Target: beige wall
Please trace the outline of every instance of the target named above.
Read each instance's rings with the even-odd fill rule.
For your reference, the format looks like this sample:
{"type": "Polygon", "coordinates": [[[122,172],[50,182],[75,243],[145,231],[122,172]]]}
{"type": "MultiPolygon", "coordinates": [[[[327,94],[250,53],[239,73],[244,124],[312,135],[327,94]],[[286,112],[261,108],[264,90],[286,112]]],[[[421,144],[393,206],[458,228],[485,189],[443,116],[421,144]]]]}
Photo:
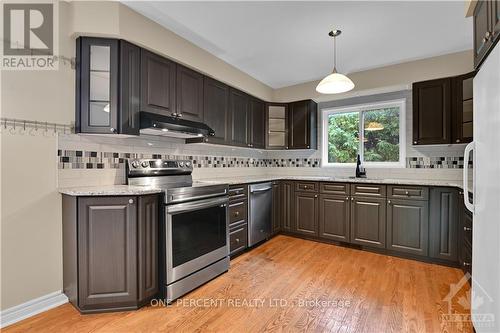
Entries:
{"type": "Polygon", "coordinates": [[[317,93],[315,89],[320,80],[305,83],[288,87],[281,88],[274,91],[274,101],[279,102],[284,102],[311,98],[319,102],[346,98],[361,95],[376,93],[381,93],[411,88],[411,83],[419,81],[449,76],[465,73],[473,70],[473,56],[472,51],[465,51],[456,53],[403,63],[374,69],[347,74],[355,84],[355,88],[351,91],[347,93],[335,95],[324,95],[317,93]]]}
{"type": "MultiPolygon", "coordinates": [[[[4,310],[32,299],[62,289],[61,200],[57,191],[56,164],[56,137],[43,135],[1,133],[1,273],[0,308],[4,310]],[[38,167],[34,174],[28,164],[35,161],[38,167]]],[[[74,57],[74,38],[78,35],[92,35],[120,37],[155,51],[187,65],[263,99],[285,101],[314,97],[315,82],[282,89],[276,91],[158,25],[116,2],[60,2],[59,14],[60,50],[65,57],[74,57]]],[[[74,70],[67,64],[61,64],[58,71],[3,72],[1,79],[1,116],[22,119],[65,123],[74,122],[74,70]]],[[[352,74],[352,78],[357,83],[356,94],[365,89],[381,91],[416,80],[431,78],[468,71],[472,66],[472,55],[465,53],[352,74]]]]}

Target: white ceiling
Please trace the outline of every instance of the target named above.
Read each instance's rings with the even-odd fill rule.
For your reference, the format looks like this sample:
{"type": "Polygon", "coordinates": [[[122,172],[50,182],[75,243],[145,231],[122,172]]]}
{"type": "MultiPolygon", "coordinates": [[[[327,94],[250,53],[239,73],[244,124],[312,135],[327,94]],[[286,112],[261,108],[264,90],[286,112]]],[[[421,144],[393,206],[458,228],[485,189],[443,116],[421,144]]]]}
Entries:
{"type": "Polygon", "coordinates": [[[472,18],[464,18],[464,3],[460,1],[422,1],[414,2],[404,1],[382,2],[371,1],[303,2],[290,1],[272,2],[213,2],[127,1],[126,5],[149,18],[273,88],[278,88],[322,78],[332,70],[332,40],[327,34],[333,28],[339,28],[344,32],[337,40],[338,53],[337,68],[340,72],[347,73],[465,50],[472,48],[472,18]]]}

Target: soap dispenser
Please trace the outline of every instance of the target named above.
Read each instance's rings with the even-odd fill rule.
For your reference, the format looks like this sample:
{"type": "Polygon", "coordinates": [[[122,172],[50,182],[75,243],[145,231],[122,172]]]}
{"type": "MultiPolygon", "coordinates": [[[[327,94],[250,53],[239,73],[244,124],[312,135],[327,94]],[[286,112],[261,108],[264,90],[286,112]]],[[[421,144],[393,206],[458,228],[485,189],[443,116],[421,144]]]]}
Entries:
{"type": "Polygon", "coordinates": [[[361,162],[360,156],[358,153],[357,157],[356,174],[356,178],[366,178],[366,172],[364,167],[361,162]]]}

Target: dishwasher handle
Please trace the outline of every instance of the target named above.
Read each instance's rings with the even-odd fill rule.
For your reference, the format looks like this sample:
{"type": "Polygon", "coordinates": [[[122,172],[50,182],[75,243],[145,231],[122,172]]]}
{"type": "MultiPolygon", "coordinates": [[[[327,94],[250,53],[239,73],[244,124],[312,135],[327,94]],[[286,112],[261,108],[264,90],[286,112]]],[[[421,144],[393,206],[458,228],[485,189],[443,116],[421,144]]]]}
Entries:
{"type": "Polygon", "coordinates": [[[267,187],[265,188],[257,189],[253,189],[249,192],[252,193],[259,193],[268,191],[272,189],[272,187],[267,187]]]}

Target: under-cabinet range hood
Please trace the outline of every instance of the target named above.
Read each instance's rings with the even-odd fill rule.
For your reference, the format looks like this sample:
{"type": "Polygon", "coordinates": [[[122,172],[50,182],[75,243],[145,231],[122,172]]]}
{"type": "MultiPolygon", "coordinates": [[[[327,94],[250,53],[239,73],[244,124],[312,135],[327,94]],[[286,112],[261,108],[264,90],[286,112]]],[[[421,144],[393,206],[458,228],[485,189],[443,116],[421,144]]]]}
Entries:
{"type": "Polygon", "coordinates": [[[182,119],[178,117],[165,116],[148,112],[140,112],[140,133],[143,134],[184,138],[196,138],[212,136],[216,133],[212,129],[203,123],[182,119]]]}

